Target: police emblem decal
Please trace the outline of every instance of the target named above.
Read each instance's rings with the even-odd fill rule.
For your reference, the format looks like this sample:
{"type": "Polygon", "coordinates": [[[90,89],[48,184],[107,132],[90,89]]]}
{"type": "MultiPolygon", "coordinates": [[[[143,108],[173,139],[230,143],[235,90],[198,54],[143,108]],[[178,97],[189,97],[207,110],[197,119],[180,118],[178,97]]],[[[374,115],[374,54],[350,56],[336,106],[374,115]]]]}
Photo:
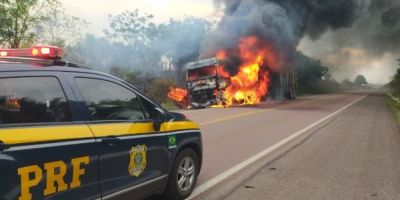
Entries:
{"type": "Polygon", "coordinates": [[[139,177],[145,169],[147,164],[147,147],[144,145],[137,145],[136,147],[132,147],[130,151],[130,159],[129,166],[128,171],[129,169],[129,174],[136,177],[139,177]]]}

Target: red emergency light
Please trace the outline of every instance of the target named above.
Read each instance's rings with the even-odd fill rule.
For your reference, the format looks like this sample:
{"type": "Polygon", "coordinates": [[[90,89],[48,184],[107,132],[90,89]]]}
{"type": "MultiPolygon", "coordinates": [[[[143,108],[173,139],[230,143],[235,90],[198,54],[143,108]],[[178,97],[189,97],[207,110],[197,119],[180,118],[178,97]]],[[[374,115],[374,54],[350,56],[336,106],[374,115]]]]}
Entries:
{"type": "Polygon", "coordinates": [[[17,57],[26,58],[32,58],[50,60],[61,60],[63,54],[63,50],[61,48],[52,46],[44,45],[35,45],[31,48],[11,49],[1,49],[0,47],[0,58],[3,57],[14,57],[19,58],[17,57]]]}

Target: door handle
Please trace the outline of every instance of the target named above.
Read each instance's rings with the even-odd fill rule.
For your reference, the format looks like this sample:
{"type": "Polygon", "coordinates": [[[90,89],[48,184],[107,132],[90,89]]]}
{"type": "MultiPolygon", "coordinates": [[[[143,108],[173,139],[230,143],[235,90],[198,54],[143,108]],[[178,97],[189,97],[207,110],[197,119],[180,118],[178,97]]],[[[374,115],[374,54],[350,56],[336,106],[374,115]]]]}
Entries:
{"type": "Polygon", "coordinates": [[[111,136],[104,138],[101,140],[103,144],[105,144],[109,146],[113,146],[120,141],[120,139],[114,136],[111,136]]]}
{"type": "Polygon", "coordinates": [[[8,145],[4,144],[1,140],[0,143],[0,151],[2,151],[8,148],[8,145]]]}

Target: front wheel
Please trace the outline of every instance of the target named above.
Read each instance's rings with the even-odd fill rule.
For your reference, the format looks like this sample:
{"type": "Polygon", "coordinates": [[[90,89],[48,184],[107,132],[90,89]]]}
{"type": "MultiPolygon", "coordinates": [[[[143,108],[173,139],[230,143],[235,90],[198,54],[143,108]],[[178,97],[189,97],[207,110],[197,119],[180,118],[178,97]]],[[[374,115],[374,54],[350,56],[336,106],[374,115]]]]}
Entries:
{"type": "Polygon", "coordinates": [[[199,171],[199,164],[198,157],[194,150],[190,149],[184,149],[178,154],[171,171],[170,177],[167,188],[166,193],[168,199],[175,200],[179,200],[187,198],[192,192],[196,184],[199,171]]]}

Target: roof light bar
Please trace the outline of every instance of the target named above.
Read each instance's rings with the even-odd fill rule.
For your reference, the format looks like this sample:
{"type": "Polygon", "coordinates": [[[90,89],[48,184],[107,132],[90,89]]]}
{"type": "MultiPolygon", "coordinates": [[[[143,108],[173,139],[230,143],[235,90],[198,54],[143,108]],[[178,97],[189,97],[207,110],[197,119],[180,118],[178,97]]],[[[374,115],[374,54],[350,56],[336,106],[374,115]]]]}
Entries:
{"type": "Polygon", "coordinates": [[[31,48],[13,49],[0,49],[0,58],[3,57],[15,57],[28,58],[32,58],[48,60],[61,60],[63,54],[63,50],[61,48],[52,46],[44,45],[35,45],[31,48]]]}
{"type": "Polygon", "coordinates": [[[8,52],[6,51],[0,51],[0,56],[3,57],[8,56],[8,52]]]}

